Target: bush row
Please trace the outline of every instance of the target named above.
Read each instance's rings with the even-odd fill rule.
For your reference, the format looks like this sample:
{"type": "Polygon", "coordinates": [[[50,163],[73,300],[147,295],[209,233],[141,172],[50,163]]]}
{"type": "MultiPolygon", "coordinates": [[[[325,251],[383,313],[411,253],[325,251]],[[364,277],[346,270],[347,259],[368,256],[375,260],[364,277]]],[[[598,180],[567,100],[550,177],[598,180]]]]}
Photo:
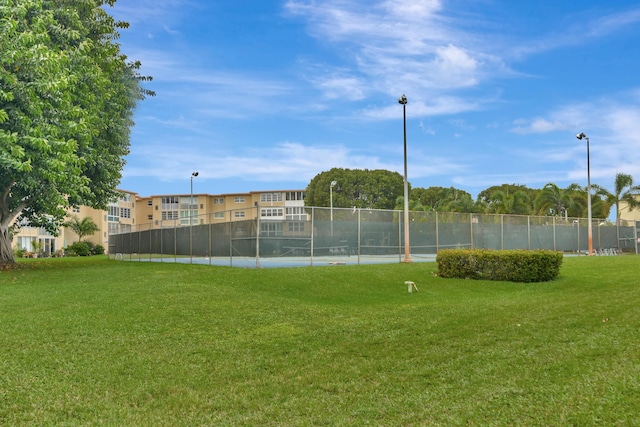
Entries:
{"type": "Polygon", "coordinates": [[[463,278],[483,280],[492,280],[522,282],[541,282],[553,280],[558,277],[563,258],[562,253],[548,250],[537,250],[533,251],[521,250],[507,250],[503,251],[491,250],[483,250],[453,249],[440,251],[436,258],[439,276],[445,278],[463,278]]]}
{"type": "MultiPolygon", "coordinates": [[[[105,253],[104,246],[90,242],[75,242],[64,250],[59,250],[50,255],[53,257],[68,256],[80,256],[101,255],[105,253]]],[[[34,257],[35,252],[29,252],[21,248],[16,248],[13,251],[15,258],[29,258],[34,257]]]]}
{"type": "Polygon", "coordinates": [[[101,245],[90,242],[80,241],[82,242],[76,242],[66,248],[65,255],[70,256],[80,256],[101,255],[105,253],[105,248],[101,245]]]}

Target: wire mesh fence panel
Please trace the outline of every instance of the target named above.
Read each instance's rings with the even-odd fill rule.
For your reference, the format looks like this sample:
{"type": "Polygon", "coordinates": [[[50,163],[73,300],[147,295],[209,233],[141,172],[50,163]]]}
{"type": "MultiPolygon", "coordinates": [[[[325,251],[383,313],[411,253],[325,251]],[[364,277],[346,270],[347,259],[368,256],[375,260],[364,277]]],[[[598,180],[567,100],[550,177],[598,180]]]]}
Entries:
{"type": "Polygon", "coordinates": [[[311,230],[310,241],[312,248],[310,255],[313,257],[331,257],[336,258],[343,257],[349,257],[357,252],[359,244],[359,226],[361,215],[358,209],[332,208],[314,208],[312,220],[313,226],[311,230]]]}
{"type": "Polygon", "coordinates": [[[437,245],[438,247],[436,222],[431,222],[421,221],[422,217],[418,214],[415,218],[412,214],[410,218],[411,220],[409,229],[410,231],[410,244],[411,252],[415,254],[433,254],[437,253],[437,245]]]}
{"type": "Polygon", "coordinates": [[[189,227],[184,227],[180,226],[180,227],[175,228],[175,237],[176,241],[175,250],[175,255],[178,257],[186,257],[190,255],[190,231],[189,227]]]}
{"type": "Polygon", "coordinates": [[[203,257],[210,257],[210,249],[209,245],[210,237],[210,226],[202,224],[204,225],[196,225],[192,226],[190,231],[191,245],[191,252],[192,256],[203,257]]]}
{"type": "Polygon", "coordinates": [[[600,251],[615,249],[618,250],[618,231],[616,226],[611,226],[607,225],[604,221],[598,221],[593,223],[593,247],[600,251]]]}
{"type": "MultiPolygon", "coordinates": [[[[404,216],[402,210],[388,210],[306,207],[294,216],[244,218],[249,209],[233,210],[202,215],[193,221],[193,225],[180,224],[180,220],[166,220],[130,227],[110,230],[108,249],[110,254],[129,259],[158,259],[165,261],[211,262],[210,258],[225,258],[230,265],[235,256],[286,262],[295,260],[310,264],[320,259],[324,262],[360,262],[361,257],[383,257],[402,260],[404,253],[404,216]]],[[[588,248],[588,221],[583,218],[542,217],[488,214],[448,213],[411,211],[408,224],[411,254],[428,256],[448,248],[519,249],[548,249],[566,252],[586,252],[588,248]]],[[[619,226],[595,218],[592,223],[592,246],[600,253],[616,253],[619,249],[635,252],[637,243],[636,224],[621,222],[619,226]]],[[[258,206],[255,213],[261,214],[258,206]]]]}
{"type": "Polygon", "coordinates": [[[471,222],[473,216],[469,214],[451,213],[438,213],[438,249],[447,249],[456,248],[460,249],[473,247],[471,222]]]}
{"type": "Polygon", "coordinates": [[[163,255],[167,255],[173,257],[174,259],[177,254],[177,237],[176,233],[178,228],[162,228],[160,231],[160,253],[163,255]]]}
{"type": "Polygon", "coordinates": [[[256,248],[256,239],[257,235],[256,230],[256,220],[243,220],[241,221],[235,221],[231,223],[231,234],[230,238],[231,246],[230,256],[235,257],[235,256],[244,257],[255,257],[257,253],[256,248]]]}
{"type": "Polygon", "coordinates": [[[504,240],[503,249],[509,250],[526,249],[530,249],[530,228],[529,217],[523,216],[509,216],[505,215],[503,218],[503,228],[504,240]]]}
{"type": "Polygon", "coordinates": [[[231,256],[231,223],[209,224],[209,231],[211,238],[209,245],[209,253],[214,257],[224,257],[231,256]]]}
{"type": "Polygon", "coordinates": [[[634,223],[628,222],[627,221],[626,225],[620,225],[617,230],[619,246],[618,246],[621,250],[626,251],[636,248],[636,241],[638,237],[636,231],[637,229],[634,223]]]}
{"type": "Polygon", "coordinates": [[[359,254],[364,256],[375,255],[400,255],[400,247],[404,244],[403,227],[403,219],[400,212],[386,211],[379,211],[367,209],[361,209],[357,211],[360,228],[360,232],[358,241],[359,247],[359,254]]]}

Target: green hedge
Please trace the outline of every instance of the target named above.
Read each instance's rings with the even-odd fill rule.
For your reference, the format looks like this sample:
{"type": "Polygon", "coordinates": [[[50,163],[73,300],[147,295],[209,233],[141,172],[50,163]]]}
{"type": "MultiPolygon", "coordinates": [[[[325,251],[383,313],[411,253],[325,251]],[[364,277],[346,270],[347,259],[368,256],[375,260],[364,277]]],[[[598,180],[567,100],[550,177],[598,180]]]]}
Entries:
{"type": "Polygon", "coordinates": [[[503,251],[491,250],[480,250],[456,249],[454,250],[444,250],[439,252],[436,258],[439,276],[445,278],[463,278],[483,280],[492,280],[522,282],[541,282],[553,280],[558,277],[563,258],[562,253],[548,250],[537,250],[533,251],[521,250],[507,250],[503,251]]]}
{"type": "Polygon", "coordinates": [[[104,247],[101,245],[97,245],[92,242],[86,241],[80,241],[74,243],[66,248],[66,256],[81,256],[100,255],[104,254],[104,247]]]}

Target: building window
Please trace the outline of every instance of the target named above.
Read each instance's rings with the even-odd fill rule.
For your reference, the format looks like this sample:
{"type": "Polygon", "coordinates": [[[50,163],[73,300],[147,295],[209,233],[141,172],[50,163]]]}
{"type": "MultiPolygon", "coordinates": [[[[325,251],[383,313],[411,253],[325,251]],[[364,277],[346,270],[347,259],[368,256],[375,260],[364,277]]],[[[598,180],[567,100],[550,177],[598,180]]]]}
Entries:
{"type": "Polygon", "coordinates": [[[262,208],[261,211],[261,217],[280,217],[280,219],[283,215],[283,209],[281,208],[262,208]]]}
{"type": "Polygon", "coordinates": [[[131,209],[129,208],[120,208],[120,217],[123,218],[131,218],[131,209]]]}
{"type": "Polygon", "coordinates": [[[119,220],[118,213],[119,215],[119,208],[116,206],[109,206],[108,209],[108,222],[118,222],[119,220]]]}
{"type": "Polygon", "coordinates": [[[150,206],[154,205],[153,204],[153,200],[151,199],[147,201],[147,205],[150,206]]]}
{"type": "Polygon", "coordinates": [[[177,196],[170,196],[168,197],[162,197],[162,210],[165,211],[179,210],[179,197],[177,196]]]}
{"type": "Polygon", "coordinates": [[[260,196],[260,202],[263,203],[277,202],[281,202],[283,199],[282,193],[262,193],[260,196]]]}
{"type": "Polygon", "coordinates": [[[180,197],[180,209],[185,210],[190,210],[188,209],[197,210],[198,208],[198,200],[197,196],[193,196],[193,199],[189,196],[182,196],[184,197],[180,197]]]}
{"type": "Polygon", "coordinates": [[[108,224],[108,232],[110,235],[114,234],[131,232],[131,225],[127,224],[112,223],[108,224]]]}
{"type": "Polygon", "coordinates": [[[148,217],[147,217],[149,221],[152,221],[153,219],[153,215],[148,215],[148,217]]]}
{"type": "Polygon", "coordinates": [[[218,204],[219,205],[224,204],[224,198],[214,198],[214,204],[218,204]]]}
{"type": "Polygon", "coordinates": [[[238,196],[234,197],[234,203],[238,204],[241,203],[245,203],[245,197],[243,196],[238,196]]]}
{"type": "Polygon", "coordinates": [[[225,217],[225,212],[215,212],[214,214],[214,218],[217,219],[224,219],[225,217]]]}
{"type": "Polygon", "coordinates": [[[306,192],[302,191],[293,191],[289,192],[286,192],[286,200],[289,201],[303,201],[305,198],[306,192]]]}
{"type": "Polygon", "coordinates": [[[298,221],[303,221],[307,219],[306,214],[304,210],[304,207],[287,207],[286,210],[286,218],[287,220],[298,221]]]}
{"type": "Polygon", "coordinates": [[[162,220],[175,220],[179,219],[178,212],[177,210],[173,211],[163,211],[162,214],[162,220]]]}
{"type": "Polygon", "coordinates": [[[280,222],[272,222],[266,221],[261,223],[261,235],[268,237],[275,237],[283,235],[283,224],[280,222]]]}
{"type": "Polygon", "coordinates": [[[127,193],[121,193],[119,200],[125,202],[130,202],[131,200],[131,194],[127,193]]]}
{"type": "Polygon", "coordinates": [[[294,232],[304,232],[305,228],[305,222],[295,221],[291,221],[293,222],[288,222],[288,231],[293,233],[294,232]]]}
{"type": "Polygon", "coordinates": [[[198,218],[197,211],[180,210],[180,224],[183,225],[189,225],[190,223],[193,225],[197,225],[198,223],[198,218]]]}
{"type": "Polygon", "coordinates": [[[244,211],[235,211],[234,213],[234,217],[237,218],[245,218],[246,215],[244,211]]]}

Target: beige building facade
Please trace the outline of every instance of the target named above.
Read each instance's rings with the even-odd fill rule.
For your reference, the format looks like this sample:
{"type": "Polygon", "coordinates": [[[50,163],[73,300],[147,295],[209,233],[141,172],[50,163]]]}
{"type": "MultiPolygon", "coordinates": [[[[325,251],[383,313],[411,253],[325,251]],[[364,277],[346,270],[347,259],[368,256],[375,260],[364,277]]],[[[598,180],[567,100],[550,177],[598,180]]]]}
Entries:
{"type": "Polygon", "coordinates": [[[640,221],[640,207],[636,208],[630,209],[626,202],[620,202],[620,219],[624,221],[640,221]]]}
{"type": "MultiPolygon", "coordinates": [[[[308,218],[304,208],[305,190],[256,191],[245,193],[232,193],[215,195],[207,194],[176,194],[156,195],[144,197],[130,191],[120,190],[120,197],[109,204],[106,211],[98,210],[84,206],[69,209],[68,217],[76,216],[80,219],[90,217],[98,227],[98,231],[84,239],[108,249],[109,235],[124,232],[230,222],[256,219],[260,215],[261,232],[276,235],[287,233],[303,232],[308,218]]],[[[24,226],[14,236],[12,243],[13,249],[22,249],[28,252],[39,252],[46,257],[59,254],[68,246],[78,241],[78,236],[70,228],[62,227],[56,237],[43,229],[24,226]]]]}

